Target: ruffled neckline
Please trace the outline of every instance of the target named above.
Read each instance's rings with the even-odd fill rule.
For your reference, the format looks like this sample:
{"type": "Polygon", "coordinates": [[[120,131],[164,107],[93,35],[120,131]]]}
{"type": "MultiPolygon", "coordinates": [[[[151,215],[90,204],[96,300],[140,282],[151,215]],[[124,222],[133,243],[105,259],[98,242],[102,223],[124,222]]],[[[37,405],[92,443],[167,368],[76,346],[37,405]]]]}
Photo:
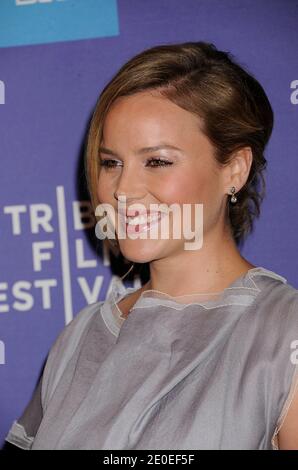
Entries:
{"type": "Polygon", "coordinates": [[[166,306],[174,312],[177,311],[181,312],[191,305],[197,305],[205,310],[227,305],[235,305],[248,306],[256,296],[260,290],[255,283],[253,278],[256,274],[268,276],[287,284],[287,279],[280,275],[261,266],[249,269],[249,270],[234,280],[230,285],[220,292],[212,293],[200,293],[188,294],[180,296],[171,296],[163,292],[154,289],[143,291],[131,309],[127,318],[122,316],[122,313],[117,304],[128,295],[138,290],[142,286],[132,287],[125,287],[119,278],[115,278],[112,283],[109,295],[102,305],[101,312],[106,325],[113,335],[118,336],[123,322],[127,320],[134,310],[141,308],[145,308],[157,306],[166,306]]]}

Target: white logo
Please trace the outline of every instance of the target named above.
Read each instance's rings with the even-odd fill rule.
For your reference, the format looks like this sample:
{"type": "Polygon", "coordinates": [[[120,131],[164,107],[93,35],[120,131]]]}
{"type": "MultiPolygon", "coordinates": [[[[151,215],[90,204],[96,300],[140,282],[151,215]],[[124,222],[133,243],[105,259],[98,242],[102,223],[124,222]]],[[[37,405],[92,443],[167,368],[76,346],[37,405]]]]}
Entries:
{"type": "Polygon", "coordinates": [[[0,341],[0,365],[6,364],[5,363],[5,345],[3,341],[0,341]]]}
{"type": "MultiPolygon", "coordinates": [[[[64,186],[58,186],[56,190],[58,225],[58,240],[54,241],[51,237],[55,235],[56,228],[53,221],[55,215],[53,209],[49,204],[41,203],[26,205],[22,204],[16,205],[7,205],[3,207],[3,216],[11,226],[11,235],[21,238],[27,225],[33,238],[30,249],[30,254],[32,258],[33,277],[38,274],[42,274],[55,260],[60,245],[61,279],[64,301],[65,321],[66,325],[73,319],[72,296],[72,283],[75,282],[79,285],[80,291],[87,303],[93,303],[97,301],[102,287],[104,276],[97,274],[96,270],[99,263],[99,259],[87,256],[87,248],[82,237],[75,237],[74,244],[74,256],[70,258],[71,254],[68,235],[68,222],[64,190],[64,186]],[[94,280],[90,283],[84,275],[78,276],[75,281],[71,276],[71,264],[80,270],[85,270],[90,268],[94,270],[94,280]],[[35,240],[35,235],[44,234],[45,238],[35,240]]],[[[40,309],[48,310],[52,308],[52,300],[58,285],[58,278],[39,276],[37,278],[28,280],[24,279],[15,280],[11,283],[0,281],[0,314],[9,312],[12,308],[16,311],[30,311],[36,303],[40,302],[40,309]]],[[[94,227],[95,219],[90,201],[72,201],[72,209],[71,214],[72,228],[75,232],[94,227]]],[[[105,254],[104,264],[109,265],[108,255],[105,254]]]]}
{"type": "Polygon", "coordinates": [[[5,86],[4,82],[0,80],[0,104],[5,104],[5,86]]]}
{"type": "Polygon", "coordinates": [[[298,104],[298,80],[293,80],[290,85],[291,88],[295,90],[291,93],[290,98],[291,103],[295,105],[298,104]]]}
{"type": "Polygon", "coordinates": [[[30,5],[38,3],[53,3],[55,1],[66,1],[64,0],[16,0],[16,6],[26,5],[30,5]]]}
{"type": "Polygon", "coordinates": [[[294,350],[291,354],[291,363],[294,364],[298,364],[298,344],[298,340],[293,340],[291,343],[291,349],[294,349],[294,350]],[[296,347],[297,349],[295,349],[296,347]]]}

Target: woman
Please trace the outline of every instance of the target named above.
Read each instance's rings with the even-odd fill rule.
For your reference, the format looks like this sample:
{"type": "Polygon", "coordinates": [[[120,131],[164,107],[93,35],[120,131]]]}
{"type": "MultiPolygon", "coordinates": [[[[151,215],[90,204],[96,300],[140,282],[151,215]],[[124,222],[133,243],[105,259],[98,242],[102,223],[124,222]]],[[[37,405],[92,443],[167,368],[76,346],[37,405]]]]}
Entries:
{"type": "Polygon", "coordinates": [[[285,278],[265,268],[253,265],[240,254],[238,247],[253,228],[264,194],[265,149],[273,128],[273,112],[264,90],[255,78],[236,63],[231,54],[217,50],[211,43],[191,42],[181,44],[157,46],[141,53],[124,65],[101,93],[91,122],[86,151],[86,170],[93,207],[106,203],[118,217],[110,216],[117,234],[116,246],[125,258],[135,263],[149,263],[150,280],[140,288],[125,288],[116,284],[107,300],[85,307],[62,332],[51,349],[42,378],[31,401],[18,421],[14,423],[7,437],[7,442],[30,449],[298,449],[298,421],[297,364],[294,347],[298,338],[298,293],[285,278]],[[162,227],[161,208],[174,205],[179,208],[190,207],[190,216],[177,222],[172,211],[165,212],[170,229],[168,237],[142,238],[140,234],[150,235],[155,225],[162,227]],[[197,249],[185,249],[187,235],[173,236],[178,223],[194,234],[201,232],[197,249]],[[197,217],[196,204],[203,206],[203,219],[197,217]],[[125,227],[125,237],[119,237],[120,227],[125,227]],[[158,210],[151,212],[152,204],[158,204],[158,210]],[[145,212],[134,210],[139,203],[145,212]],[[138,236],[128,237],[132,231],[138,236]]]}

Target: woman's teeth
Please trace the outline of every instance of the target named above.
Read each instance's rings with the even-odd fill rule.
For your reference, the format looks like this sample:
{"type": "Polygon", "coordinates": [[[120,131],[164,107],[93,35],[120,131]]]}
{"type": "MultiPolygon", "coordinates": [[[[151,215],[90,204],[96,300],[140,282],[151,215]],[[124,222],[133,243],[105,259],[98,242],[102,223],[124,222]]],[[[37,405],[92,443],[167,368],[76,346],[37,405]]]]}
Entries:
{"type": "Polygon", "coordinates": [[[148,216],[144,215],[136,216],[134,217],[130,216],[126,216],[126,223],[128,223],[130,225],[141,225],[151,223],[151,222],[159,219],[160,218],[160,214],[157,214],[148,216]]]}

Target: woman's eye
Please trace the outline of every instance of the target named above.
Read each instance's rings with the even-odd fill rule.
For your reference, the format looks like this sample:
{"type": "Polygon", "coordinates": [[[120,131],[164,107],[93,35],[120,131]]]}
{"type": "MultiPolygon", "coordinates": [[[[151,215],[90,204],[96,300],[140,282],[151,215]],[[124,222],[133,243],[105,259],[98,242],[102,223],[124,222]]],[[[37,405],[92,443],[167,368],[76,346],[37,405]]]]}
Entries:
{"type": "MultiPolygon", "coordinates": [[[[173,162],[166,160],[165,160],[158,158],[150,158],[147,162],[147,166],[152,167],[163,167],[168,166],[173,164],[173,162]]],[[[119,162],[115,160],[111,159],[104,159],[100,160],[100,166],[104,167],[108,169],[111,168],[115,168],[119,162]]]]}
{"type": "Polygon", "coordinates": [[[120,162],[115,161],[117,160],[109,159],[104,159],[100,160],[100,166],[108,168],[113,168],[117,165],[115,165],[116,162],[116,164],[120,162]]]}
{"type": "Polygon", "coordinates": [[[158,158],[152,158],[148,160],[147,163],[152,163],[151,167],[161,167],[171,165],[173,164],[173,162],[166,160],[165,160],[158,158]]]}

